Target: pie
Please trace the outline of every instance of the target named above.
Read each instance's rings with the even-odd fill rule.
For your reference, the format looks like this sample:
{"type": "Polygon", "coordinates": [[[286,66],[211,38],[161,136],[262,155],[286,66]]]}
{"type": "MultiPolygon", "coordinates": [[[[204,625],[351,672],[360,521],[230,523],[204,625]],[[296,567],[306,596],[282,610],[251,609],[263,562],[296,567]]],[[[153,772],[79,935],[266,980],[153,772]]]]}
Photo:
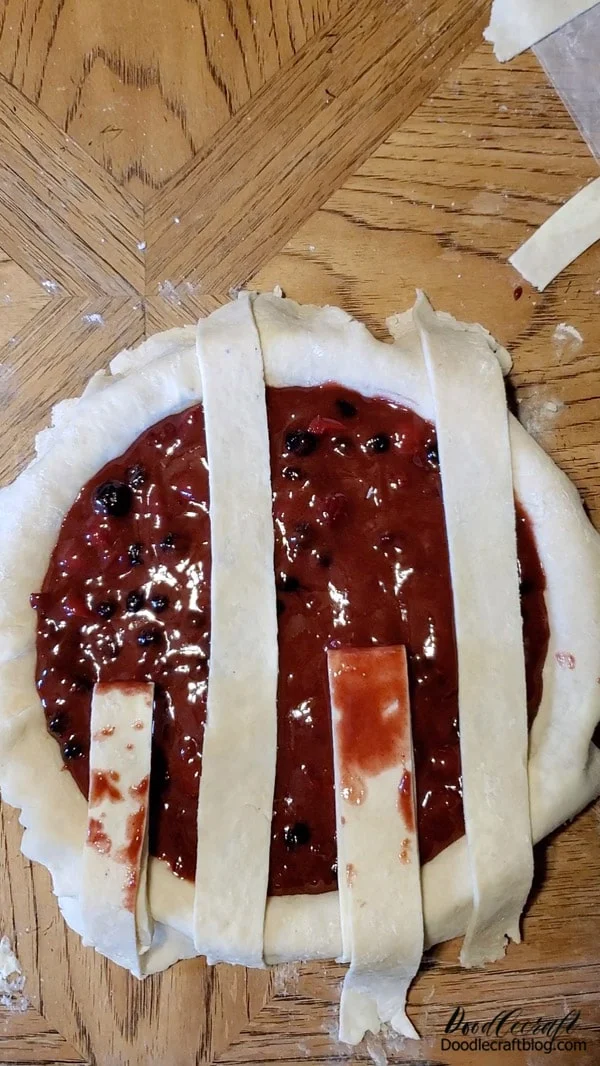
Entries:
{"type": "Polygon", "coordinates": [[[600,794],[600,752],[592,740],[600,715],[600,542],[572,485],[507,410],[503,381],[511,359],[485,330],[434,312],[421,293],[413,309],[387,321],[391,341],[381,342],[341,309],[301,306],[278,295],[244,294],[195,326],[173,329],[121,354],[92,378],[81,397],[60,402],[36,443],[37,458],[2,494],[0,553],[0,782],[4,800],[22,809],[23,853],[47,866],[66,922],[104,954],[142,976],[194,955],[248,965],[333,957],[351,963],[342,993],[341,1036],[353,1043],[384,1021],[414,1037],[404,999],[425,947],[466,933],[461,959],[468,966],[501,956],[507,937],[519,939],[519,918],[532,881],[532,845],[600,794]]]}

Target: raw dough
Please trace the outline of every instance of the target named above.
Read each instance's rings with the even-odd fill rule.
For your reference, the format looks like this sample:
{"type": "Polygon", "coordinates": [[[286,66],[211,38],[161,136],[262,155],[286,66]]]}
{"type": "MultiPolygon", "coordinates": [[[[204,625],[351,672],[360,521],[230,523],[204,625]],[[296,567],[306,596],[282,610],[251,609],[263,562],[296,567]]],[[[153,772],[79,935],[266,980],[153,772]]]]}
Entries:
{"type": "Polygon", "coordinates": [[[416,1039],[418,1035],[406,1014],[406,993],[419,968],[423,951],[423,915],[414,787],[414,772],[406,655],[404,647],[329,649],[328,662],[334,746],[339,889],[343,952],[340,961],[351,962],[341,991],[339,1040],[357,1045],[368,1029],[377,1034],[382,1023],[388,1022],[399,1034],[416,1039]],[[344,717],[352,712],[352,701],[362,710],[369,706],[372,717],[383,717],[387,731],[392,727],[395,752],[389,752],[384,768],[361,777],[344,765],[344,717]]]}
{"type": "Polygon", "coordinates": [[[503,956],[506,936],[519,941],[519,918],[531,885],[533,869],[527,774],[528,729],[522,618],[520,608],[514,496],[505,390],[501,367],[485,339],[440,322],[422,293],[414,310],[436,407],[436,425],[452,582],[458,663],[460,743],[466,835],[475,899],[461,954],[462,965],[478,966],[503,956]]]}
{"type": "MultiPolygon", "coordinates": [[[[101,375],[81,399],[70,404],[44,441],[44,454],[0,495],[0,783],[4,800],[22,809],[23,853],[49,867],[62,912],[72,928],[81,933],[81,859],[87,823],[87,806],[70,775],[63,772],[59,746],[47,732],[35,685],[35,619],[28,596],[40,589],[61,522],[83,484],[110,459],[118,456],[156,421],[203,399],[193,327],[168,331],[112,362],[116,376],[101,375]]],[[[512,417],[509,421],[515,491],[533,523],[539,555],[546,574],[551,643],[544,673],[544,695],[530,735],[529,782],[533,836],[537,841],[579,811],[600,792],[600,751],[590,743],[600,712],[600,539],[586,518],[575,487],[512,417]],[[575,670],[561,668],[554,653],[567,650],[576,656],[575,670]]],[[[301,306],[272,296],[258,296],[252,304],[262,346],[266,380],[269,385],[313,385],[334,381],[370,396],[387,396],[433,420],[434,409],[418,335],[410,312],[387,321],[395,343],[377,342],[364,326],[339,309],[301,306]]],[[[342,951],[338,893],[316,896],[276,897],[268,900],[265,929],[265,960],[275,962],[306,958],[335,958],[342,951]]],[[[426,946],[464,933],[472,907],[471,882],[464,836],[422,868],[426,946]]],[[[148,872],[151,910],[156,924],[146,969],[150,972],[194,953],[192,925],[194,886],[176,877],[162,861],[151,859],[148,872]]]]}
{"type": "Polygon", "coordinates": [[[147,819],[150,773],[154,685],[139,683],[95,684],[92,701],[90,760],[90,791],[88,807],[88,831],[83,853],[82,890],[82,913],[84,925],[84,943],[92,945],[139,977],[144,971],[144,956],[149,950],[152,940],[152,922],[148,907],[146,874],[148,854],[147,819]]]}
{"type": "Polygon", "coordinates": [[[570,264],[600,239],[600,177],[583,188],[559,209],[510,257],[509,261],[525,279],[541,291],[570,264]]]}
{"type": "Polygon", "coordinates": [[[198,325],[198,354],[202,379],[209,478],[211,527],[211,637],[209,683],[198,816],[198,840],[193,937],[197,950],[212,962],[223,961],[252,966],[263,966],[263,944],[277,743],[277,704],[278,650],[269,446],[262,358],[249,298],[245,294],[198,325]]]}
{"type": "Polygon", "coordinates": [[[484,38],[493,44],[496,57],[503,62],[512,58],[521,52],[531,47],[580,14],[595,6],[598,0],[493,0],[490,24],[484,32],[484,38]]]}
{"type": "MultiPolygon", "coordinates": [[[[59,746],[49,734],[35,684],[35,614],[29,605],[29,593],[40,590],[62,520],[85,482],[107,462],[123,453],[144,429],[166,415],[187,408],[201,396],[194,328],[168,331],[158,343],[155,337],[135,351],[138,368],[134,376],[96,374],[79,400],[59,404],[53,415],[53,426],[41,435],[38,456],[13,484],[1,490],[0,529],[2,544],[0,551],[0,776],[3,800],[22,808],[23,853],[49,867],[63,914],[71,926],[83,936],[81,901],[82,864],[87,828],[87,803],[68,773],[64,773],[59,746]],[[167,355],[150,367],[143,365],[145,354],[156,350],[157,342],[167,355]]],[[[186,934],[157,920],[159,908],[151,906],[155,920],[153,944],[144,961],[147,974],[195,953],[191,937],[191,904],[186,934]]],[[[174,876],[167,870],[169,884],[174,876]]]]}

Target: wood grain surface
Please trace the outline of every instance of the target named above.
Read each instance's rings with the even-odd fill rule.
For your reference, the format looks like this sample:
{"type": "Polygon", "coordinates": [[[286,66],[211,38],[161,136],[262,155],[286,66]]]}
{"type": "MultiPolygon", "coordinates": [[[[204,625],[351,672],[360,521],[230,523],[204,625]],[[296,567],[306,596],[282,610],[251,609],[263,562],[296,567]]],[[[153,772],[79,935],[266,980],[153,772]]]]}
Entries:
{"type": "MultiPolygon", "coordinates": [[[[338,303],[385,336],[384,317],[409,305],[416,287],[424,288],[438,307],[483,323],[512,349],[516,398],[524,422],[577,483],[597,525],[600,519],[600,247],[593,248],[540,296],[507,265],[507,257],[551,212],[598,172],[595,163],[531,53],[501,68],[480,39],[488,4],[480,0],[177,0],[5,0],[0,15],[0,390],[2,405],[1,478],[8,481],[32,455],[32,440],[55,400],[79,392],[90,375],[126,344],[214,309],[241,283],[267,289],[278,283],[297,300],[338,303]],[[562,322],[575,327],[581,340],[559,328],[562,322]]],[[[82,946],[60,918],[46,871],[21,857],[18,815],[5,805],[1,812],[0,932],[10,937],[27,977],[28,1010],[21,1013],[0,1007],[0,1063],[192,1066],[197,1064],[382,1062],[506,1066],[600,1063],[600,865],[598,812],[590,809],[536,850],[536,881],[524,922],[525,941],[484,972],[459,969],[457,941],[429,952],[409,997],[409,1011],[424,1039],[418,1044],[373,1038],[353,1051],[335,1037],[342,968],[330,962],[251,972],[192,960],[140,983],[82,946]],[[454,1052],[442,1050],[443,1028],[457,1004],[482,1021],[515,1006],[527,1019],[581,1011],[576,1037],[588,1042],[586,1051],[454,1052]]]]}

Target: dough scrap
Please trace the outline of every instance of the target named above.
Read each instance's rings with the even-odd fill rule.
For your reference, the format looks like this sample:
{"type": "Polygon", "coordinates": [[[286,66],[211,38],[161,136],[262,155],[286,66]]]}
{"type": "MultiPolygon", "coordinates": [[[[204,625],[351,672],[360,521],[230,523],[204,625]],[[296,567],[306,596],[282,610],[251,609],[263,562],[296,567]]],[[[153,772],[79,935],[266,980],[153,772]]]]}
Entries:
{"type": "Polygon", "coordinates": [[[599,0],[493,0],[490,23],[484,32],[484,38],[493,44],[495,57],[502,62],[509,60],[531,47],[579,15],[596,5],[599,0]]]}
{"type": "Polygon", "coordinates": [[[207,707],[198,813],[198,840],[194,916],[194,939],[197,950],[213,962],[222,961],[262,967],[277,741],[277,707],[278,648],[269,444],[262,356],[250,302],[246,294],[198,324],[198,354],[202,379],[209,478],[211,527],[211,639],[207,707]]]}
{"type": "Polygon", "coordinates": [[[509,261],[527,281],[542,291],[569,265],[600,239],[600,177],[580,190],[560,208],[510,257],[509,261]]]}

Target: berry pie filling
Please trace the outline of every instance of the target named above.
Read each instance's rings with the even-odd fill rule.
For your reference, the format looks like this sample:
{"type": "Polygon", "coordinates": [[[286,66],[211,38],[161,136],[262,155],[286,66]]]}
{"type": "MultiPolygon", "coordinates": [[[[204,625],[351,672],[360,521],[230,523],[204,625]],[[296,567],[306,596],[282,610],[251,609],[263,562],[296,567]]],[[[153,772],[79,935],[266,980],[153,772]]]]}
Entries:
{"type": "MultiPolygon", "coordinates": [[[[458,718],[458,688],[451,585],[435,428],[411,411],[383,399],[368,399],[334,384],[322,387],[266,389],[271,455],[279,652],[278,744],[269,883],[270,894],[315,893],[336,889],[337,877],[332,746],[326,648],[340,646],[405,645],[407,650],[415,760],[418,830],[422,863],[431,859],[464,833],[458,718]]],[[[88,795],[91,697],[95,682],[153,681],[155,694],[149,830],[151,854],[166,860],[177,875],[193,880],[195,873],[197,800],[201,777],[210,647],[210,532],[208,475],[202,405],[166,418],[143,433],[124,455],[108,463],[82,490],[64,520],[41,591],[31,598],[37,613],[37,685],[49,728],[60,745],[64,762],[83,794],[88,795]]],[[[540,703],[549,632],[544,596],[545,581],[528,518],[517,502],[517,531],[529,717],[531,722],[540,703]]]]}

